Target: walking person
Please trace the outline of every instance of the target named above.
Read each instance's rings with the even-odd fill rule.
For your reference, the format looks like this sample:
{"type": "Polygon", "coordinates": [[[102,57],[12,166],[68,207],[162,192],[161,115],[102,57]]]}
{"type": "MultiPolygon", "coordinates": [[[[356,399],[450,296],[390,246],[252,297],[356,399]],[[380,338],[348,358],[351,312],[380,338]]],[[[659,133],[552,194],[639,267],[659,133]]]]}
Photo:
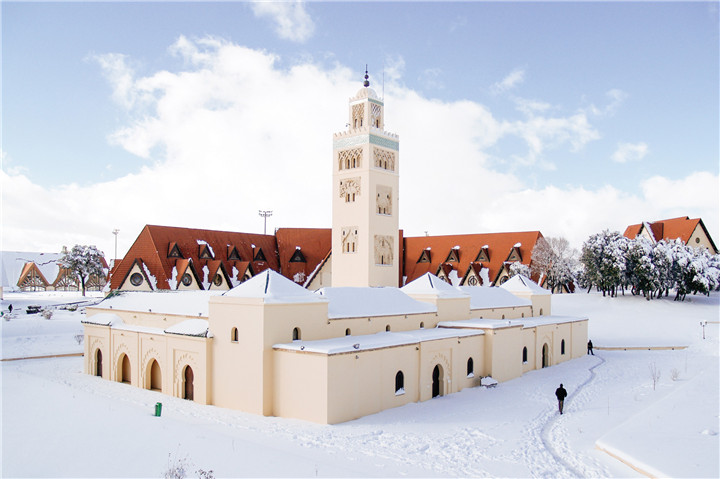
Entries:
{"type": "Polygon", "coordinates": [[[589,340],[587,345],[588,353],[589,354],[594,355],[593,349],[593,345],[591,340],[589,340]]]}
{"type": "Polygon", "coordinates": [[[558,403],[559,411],[562,416],[563,413],[563,406],[564,400],[567,396],[567,392],[564,388],[562,382],[559,387],[559,388],[556,389],[555,394],[558,400],[558,403]]]}

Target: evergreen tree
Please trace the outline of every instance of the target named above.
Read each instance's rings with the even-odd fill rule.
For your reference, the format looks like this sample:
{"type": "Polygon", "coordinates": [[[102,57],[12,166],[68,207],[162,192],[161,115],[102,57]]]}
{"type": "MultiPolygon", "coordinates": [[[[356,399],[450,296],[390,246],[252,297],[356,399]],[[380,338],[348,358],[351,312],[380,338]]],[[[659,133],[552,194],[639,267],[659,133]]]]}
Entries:
{"type": "Polygon", "coordinates": [[[75,245],[70,252],[66,253],[60,260],[61,266],[68,269],[76,274],[80,281],[82,288],[82,295],[85,296],[86,288],[86,282],[93,276],[104,276],[103,254],[94,246],[75,245]]]}

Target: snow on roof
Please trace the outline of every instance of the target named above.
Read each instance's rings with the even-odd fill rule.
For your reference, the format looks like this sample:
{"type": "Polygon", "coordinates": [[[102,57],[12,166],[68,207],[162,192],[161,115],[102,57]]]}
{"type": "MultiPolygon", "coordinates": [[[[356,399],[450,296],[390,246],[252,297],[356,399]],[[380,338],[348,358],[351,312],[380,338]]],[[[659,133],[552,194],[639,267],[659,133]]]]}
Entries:
{"type": "Polygon", "coordinates": [[[266,270],[226,292],[222,295],[230,297],[249,298],[258,298],[263,299],[265,303],[290,303],[323,302],[325,300],[314,293],[308,290],[270,269],[266,270]]]}
{"type": "Polygon", "coordinates": [[[99,313],[97,314],[89,315],[80,321],[83,323],[92,324],[106,326],[110,326],[122,323],[122,319],[117,314],[111,313],[99,313]]]}
{"type": "Polygon", "coordinates": [[[209,326],[209,321],[204,319],[188,319],[190,320],[183,321],[166,329],[165,328],[165,333],[190,336],[212,337],[212,334],[208,332],[209,326]]]}
{"type": "Polygon", "coordinates": [[[99,309],[132,311],[204,317],[208,318],[208,305],[210,296],[218,295],[223,292],[217,290],[177,291],[159,290],[151,292],[139,291],[122,291],[108,297],[93,307],[99,309]]]}
{"type": "Polygon", "coordinates": [[[33,261],[48,282],[53,283],[57,277],[59,270],[58,262],[64,255],[59,253],[25,252],[7,251],[3,251],[0,257],[1,266],[0,264],[2,286],[5,291],[13,291],[19,289],[17,283],[26,263],[33,261]]]}
{"type": "Polygon", "coordinates": [[[329,300],[328,315],[329,319],[400,315],[437,312],[437,308],[432,305],[418,301],[410,297],[400,289],[389,287],[329,287],[318,290],[315,294],[329,300]]]}
{"type": "Polygon", "coordinates": [[[511,292],[517,292],[530,293],[540,295],[550,295],[551,292],[539,286],[535,282],[523,275],[514,275],[499,287],[511,292]]]}
{"type": "Polygon", "coordinates": [[[445,321],[438,323],[438,328],[490,329],[501,329],[511,327],[515,327],[530,328],[539,326],[583,321],[587,321],[588,317],[562,316],[536,316],[531,317],[512,319],[475,319],[452,321],[445,321]]]}
{"type": "Polygon", "coordinates": [[[529,306],[532,304],[530,300],[519,297],[504,289],[497,287],[459,286],[457,289],[471,296],[470,305],[470,310],[508,307],[516,307],[529,306]]]}
{"type": "Polygon", "coordinates": [[[431,273],[425,273],[425,274],[414,280],[401,288],[399,289],[406,294],[431,295],[439,297],[465,297],[469,296],[431,273]]]}
{"type": "Polygon", "coordinates": [[[399,332],[382,332],[373,334],[356,336],[346,336],[324,340],[304,341],[295,341],[288,343],[274,345],[274,349],[283,349],[295,351],[302,351],[326,354],[338,354],[359,351],[364,351],[403,345],[416,344],[421,342],[441,339],[467,337],[485,334],[481,331],[477,331],[445,328],[445,329],[433,328],[399,332]]]}

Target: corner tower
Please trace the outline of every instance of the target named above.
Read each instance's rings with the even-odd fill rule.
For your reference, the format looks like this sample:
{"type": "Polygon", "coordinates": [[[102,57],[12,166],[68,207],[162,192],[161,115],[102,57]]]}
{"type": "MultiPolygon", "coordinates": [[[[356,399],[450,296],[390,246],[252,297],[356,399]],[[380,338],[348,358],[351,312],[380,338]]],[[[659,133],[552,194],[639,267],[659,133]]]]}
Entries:
{"type": "Polygon", "coordinates": [[[334,134],[333,142],[332,253],[332,287],[399,286],[399,236],[398,205],[399,175],[399,145],[398,136],[384,130],[384,103],[370,86],[366,69],[363,87],[349,101],[349,119],[347,131],[334,134]]]}

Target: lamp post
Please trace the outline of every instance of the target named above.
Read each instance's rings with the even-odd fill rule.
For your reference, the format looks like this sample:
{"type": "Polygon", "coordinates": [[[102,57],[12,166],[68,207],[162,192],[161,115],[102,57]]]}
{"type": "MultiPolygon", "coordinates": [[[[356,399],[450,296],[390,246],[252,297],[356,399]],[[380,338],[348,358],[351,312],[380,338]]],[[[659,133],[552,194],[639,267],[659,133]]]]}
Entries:
{"type": "Polygon", "coordinates": [[[273,212],[270,210],[259,210],[259,216],[263,217],[264,219],[264,230],[263,234],[266,234],[266,230],[267,220],[268,217],[272,216],[273,212]]]}
{"type": "Polygon", "coordinates": [[[118,234],[120,230],[116,228],[112,230],[112,232],[115,237],[115,248],[113,260],[113,267],[115,264],[115,262],[117,258],[117,240],[118,234]]]}

